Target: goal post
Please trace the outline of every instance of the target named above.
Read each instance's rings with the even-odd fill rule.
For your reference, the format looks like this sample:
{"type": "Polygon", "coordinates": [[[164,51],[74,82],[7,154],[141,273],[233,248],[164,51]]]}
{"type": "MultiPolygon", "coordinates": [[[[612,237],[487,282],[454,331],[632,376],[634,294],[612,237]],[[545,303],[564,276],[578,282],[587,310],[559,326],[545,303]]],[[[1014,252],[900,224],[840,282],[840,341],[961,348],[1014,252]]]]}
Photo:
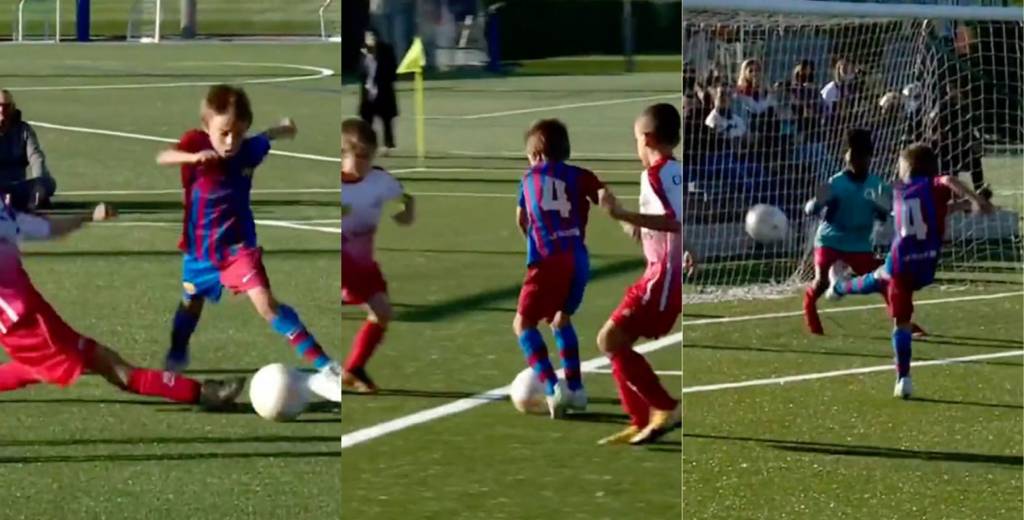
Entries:
{"type": "Polygon", "coordinates": [[[161,29],[164,7],[162,0],[134,0],[131,6],[126,31],[126,40],[143,43],[159,43],[162,37],[161,29]]]}
{"type": "MultiPolygon", "coordinates": [[[[687,300],[769,297],[789,294],[813,277],[812,242],[820,217],[804,215],[803,207],[818,186],[844,167],[842,143],[847,129],[868,128],[876,141],[872,172],[893,180],[899,150],[911,142],[925,141],[937,150],[944,173],[954,174],[978,188],[991,187],[1000,210],[992,216],[951,215],[940,269],[962,281],[998,274],[1021,275],[1021,172],[1024,168],[1023,11],[1015,8],[972,7],[789,0],[686,0],[683,14],[684,126],[681,159],[689,181],[685,195],[686,246],[702,266],[688,283],[687,300]],[[771,245],[756,244],[742,229],[746,209],[761,202],[779,206],[790,219],[790,233],[784,241],[771,245]]],[[[892,232],[891,219],[873,230],[873,242],[879,255],[886,251],[892,232]]]]}
{"type": "Polygon", "coordinates": [[[19,42],[34,41],[52,41],[57,42],[61,41],[61,0],[19,0],[15,8],[16,12],[14,34],[14,40],[19,42]]]}
{"type": "Polygon", "coordinates": [[[336,5],[335,0],[324,0],[318,9],[320,32],[321,39],[331,41],[341,41],[341,19],[340,10],[336,5]]]}

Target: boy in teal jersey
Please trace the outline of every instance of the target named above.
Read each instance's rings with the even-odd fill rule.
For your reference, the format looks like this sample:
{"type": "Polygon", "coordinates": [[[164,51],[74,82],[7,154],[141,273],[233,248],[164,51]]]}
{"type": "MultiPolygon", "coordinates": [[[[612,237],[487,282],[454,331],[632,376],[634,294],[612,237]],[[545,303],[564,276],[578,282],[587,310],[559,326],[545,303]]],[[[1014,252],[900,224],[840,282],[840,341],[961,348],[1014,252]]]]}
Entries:
{"type": "MultiPolygon", "coordinates": [[[[880,177],[869,172],[874,152],[874,143],[869,129],[850,129],[846,135],[845,168],[819,187],[814,198],[807,203],[805,210],[808,215],[822,215],[822,220],[817,231],[814,254],[815,278],[806,290],[803,307],[807,328],[812,334],[823,335],[824,331],[816,307],[817,300],[827,291],[829,284],[829,270],[838,262],[844,263],[857,275],[873,272],[881,263],[873,252],[872,233],[876,221],[884,222],[889,214],[890,186],[880,177]]],[[[924,332],[915,326],[915,333],[924,332]]]]}

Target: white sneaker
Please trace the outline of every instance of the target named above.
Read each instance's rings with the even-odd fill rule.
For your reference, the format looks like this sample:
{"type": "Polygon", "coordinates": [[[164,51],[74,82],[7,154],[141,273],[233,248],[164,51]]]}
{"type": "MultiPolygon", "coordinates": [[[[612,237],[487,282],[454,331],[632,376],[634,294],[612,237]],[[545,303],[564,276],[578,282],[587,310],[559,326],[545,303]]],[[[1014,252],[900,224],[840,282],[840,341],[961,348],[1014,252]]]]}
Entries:
{"type": "Polygon", "coordinates": [[[895,398],[909,399],[912,394],[912,385],[911,378],[909,375],[898,379],[895,385],[893,395],[895,398]]]}
{"type": "Polygon", "coordinates": [[[340,403],[342,394],[341,375],[341,366],[335,362],[308,377],[307,388],[314,394],[328,401],[340,403]]]}
{"type": "Polygon", "coordinates": [[[834,287],[839,283],[848,281],[850,278],[850,269],[843,261],[836,261],[829,270],[829,287],[825,293],[825,297],[830,300],[838,300],[844,296],[834,291],[834,287]]]}
{"type": "Polygon", "coordinates": [[[554,394],[545,397],[549,410],[551,419],[560,419],[564,417],[569,403],[568,391],[563,380],[559,380],[556,384],[554,394]]]}
{"type": "Polygon", "coordinates": [[[588,403],[588,397],[584,387],[576,391],[568,391],[568,398],[567,409],[576,412],[582,412],[586,410],[588,403]]]}

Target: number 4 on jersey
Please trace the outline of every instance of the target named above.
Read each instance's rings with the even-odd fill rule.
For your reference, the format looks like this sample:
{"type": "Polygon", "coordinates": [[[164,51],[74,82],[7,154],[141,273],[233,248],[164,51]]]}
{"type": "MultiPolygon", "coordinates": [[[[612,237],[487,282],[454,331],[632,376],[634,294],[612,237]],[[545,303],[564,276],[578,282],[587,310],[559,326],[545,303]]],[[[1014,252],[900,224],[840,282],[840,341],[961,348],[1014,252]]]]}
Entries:
{"type": "Polygon", "coordinates": [[[545,211],[559,211],[561,218],[569,218],[571,214],[572,206],[571,202],[566,194],[566,183],[561,180],[549,177],[545,177],[541,203],[541,208],[545,211]]]}
{"type": "Polygon", "coordinates": [[[927,225],[922,213],[920,200],[915,198],[911,198],[905,200],[903,205],[899,233],[903,238],[913,234],[918,240],[923,240],[927,239],[927,225]]]}

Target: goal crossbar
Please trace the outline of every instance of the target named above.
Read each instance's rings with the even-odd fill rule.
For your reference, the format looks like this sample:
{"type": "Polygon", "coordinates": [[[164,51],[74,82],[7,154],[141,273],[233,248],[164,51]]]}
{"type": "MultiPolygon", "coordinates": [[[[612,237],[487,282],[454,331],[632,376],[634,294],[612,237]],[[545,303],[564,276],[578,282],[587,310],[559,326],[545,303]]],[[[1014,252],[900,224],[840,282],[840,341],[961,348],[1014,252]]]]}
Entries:
{"type": "Polygon", "coordinates": [[[885,18],[910,18],[1003,21],[1024,21],[1024,9],[1011,7],[989,7],[907,4],[876,3],[832,2],[809,0],[685,0],[684,5],[684,12],[690,10],[719,11],[717,12],[736,11],[755,13],[786,14],[811,16],[885,18]]]}

